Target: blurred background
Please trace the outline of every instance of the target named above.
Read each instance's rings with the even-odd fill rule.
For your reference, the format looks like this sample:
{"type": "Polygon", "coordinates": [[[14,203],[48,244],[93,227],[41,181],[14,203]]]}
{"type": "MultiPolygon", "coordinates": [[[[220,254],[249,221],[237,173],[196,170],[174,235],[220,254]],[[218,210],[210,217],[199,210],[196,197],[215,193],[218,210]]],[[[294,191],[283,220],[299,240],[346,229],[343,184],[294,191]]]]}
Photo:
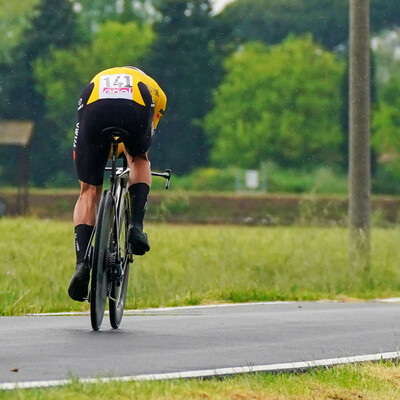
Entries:
{"type": "MultiPolygon", "coordinates": [[[[252,190],[271,193],[316,193],[347,194],[348,122],[348,0],[190,0],[0,0],[0,120],[32,120],[34,127],[27,160],[30,186],[35,188],[77,188],[71,148],[76,118],[76,105],[82,88],[101,70],[113,66],[133,65],[143,70],[158,81],[168,96],[167,111],[159,126],[151,152],[152,168],[157,169],[172,168],[175,174],[174,187],[187,190],[228,191],[252,190]]],[[[400,2],[396,0],[371,0],[372,88],[372,169],[374,194],[399,194],[400,190],[400,39],[400,2]]],[[[16,185],[16,158],[10,147],[0,146],[0,183],[3,188],[16,185]]]]}
{"type": "Polygon", "coordinates": [[[349,0],[0,0],[0,215],[27,214],[24,218],[0,218],[0,251],[3,256],[0,268],[0,315],[21,315],[29,312],[81,310],[88,306],[68,301],[66,290],[75,261],[71,217],[79,191],[72,158],[72,148],[78,100],[82,89],[100,70],[115,66],[133,65],[145,71],[159,83],[168,97],[167,111],[159,126],[150,154],[153,170],[173,169],[170,191],[163,190],[164,183],[154,179],[145,220],[154,250],[136,262],[127,307],[174,306],[219,301],[252,301],[400,297],[399,241],[400,207],[400,0],[371,0],[372,213],[371,268],[349,268],[347,224],[348,214],[348,72],[349,0]],[[22,133],[29,133],[33,125],[30,141],[23,146],[22,133]],[[43,281],[44,271],[52,271],[43,281]]]}

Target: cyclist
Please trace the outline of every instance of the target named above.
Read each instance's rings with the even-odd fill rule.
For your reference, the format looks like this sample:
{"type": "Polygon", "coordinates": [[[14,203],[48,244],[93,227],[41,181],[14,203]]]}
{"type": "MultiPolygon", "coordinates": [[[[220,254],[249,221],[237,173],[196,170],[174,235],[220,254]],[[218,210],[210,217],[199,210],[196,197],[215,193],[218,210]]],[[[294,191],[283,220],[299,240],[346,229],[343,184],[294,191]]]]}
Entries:
{"type": "Polygon", "coordinates": [[[70,297],[77,301],[83,301],[87,297],[90,274],[90,265],[84,260],[87,247],[95,224],[97,207],[101,198],[104,170],[110,151],[110,141],[106,136],[101,134],[102,130],[109,127],[117,127],[129,132],[129,137],[124,139],[124,150],[130,169],[128,193],[130,197],[131,211],[131,219],[128,232],[128,241],[133,254],[142,255],[151,249],[147,236],[143,231],[143,223],[151,182],[151,172],[148,153],[156,127],[165,110],[166,96],[155,80],[136,67],[114,67],[98,73],[84,89],[78,102],[78,117],[73,144],[73,157],[81,189],[74,211],[76,266],[68,291],[70,297]]]}

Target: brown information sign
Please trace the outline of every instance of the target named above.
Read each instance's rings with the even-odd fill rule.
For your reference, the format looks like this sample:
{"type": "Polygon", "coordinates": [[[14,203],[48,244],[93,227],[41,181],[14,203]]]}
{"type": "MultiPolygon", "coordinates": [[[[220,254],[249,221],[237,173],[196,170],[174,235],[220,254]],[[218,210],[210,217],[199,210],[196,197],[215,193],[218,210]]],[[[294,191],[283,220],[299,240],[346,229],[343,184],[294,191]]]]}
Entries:
{"type": "Polygon", "coordinates": [[[31,138],[32,134],[33,127],[33,123],[28,121],[0,121],[0,145],[9,145],[26,146],[29,142],[31,138]]]}

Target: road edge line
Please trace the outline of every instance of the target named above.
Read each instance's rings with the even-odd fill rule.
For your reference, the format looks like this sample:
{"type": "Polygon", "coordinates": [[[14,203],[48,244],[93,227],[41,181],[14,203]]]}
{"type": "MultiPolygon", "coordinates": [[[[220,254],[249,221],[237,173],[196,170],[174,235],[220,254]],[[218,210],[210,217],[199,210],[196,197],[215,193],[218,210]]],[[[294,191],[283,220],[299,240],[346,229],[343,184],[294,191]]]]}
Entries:
{"type": "Polygon", "coordinates": [[[4,383],[0,383],[0,390],[32,389],[39,388],[48,388],[68,385],[75,381],[84,384],[119,382],[152,381],[178,379],[203,378],[207,378],[227,376],[250,373],[265,372],[273,373],[286,372],[294,372],[303,371],[319,367],[332,367],[338,365],[391,360],[400,358],[400,351],[355,356],[342,357],[310,361],[306,361],[265,365],[236,367],[188,371],[167,373],[136,375],[119,377],[87,378],[41,381],[8,382],[4,383]]]}

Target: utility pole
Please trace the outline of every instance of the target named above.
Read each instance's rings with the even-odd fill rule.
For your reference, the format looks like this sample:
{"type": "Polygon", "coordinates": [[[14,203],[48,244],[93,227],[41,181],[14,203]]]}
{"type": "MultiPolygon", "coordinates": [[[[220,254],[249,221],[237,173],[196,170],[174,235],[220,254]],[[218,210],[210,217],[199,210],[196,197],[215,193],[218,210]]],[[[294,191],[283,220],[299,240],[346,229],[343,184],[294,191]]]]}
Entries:
{"type": "Polygon", "coordinates": [[[370,267],[370,203],[371,181],[370,132],[370,51],[369,26],[370,0],[350,0],[350,40],[349,103],[349,208],[349,260],[353,272],[363,272],[368,275],[370,267]]]}

